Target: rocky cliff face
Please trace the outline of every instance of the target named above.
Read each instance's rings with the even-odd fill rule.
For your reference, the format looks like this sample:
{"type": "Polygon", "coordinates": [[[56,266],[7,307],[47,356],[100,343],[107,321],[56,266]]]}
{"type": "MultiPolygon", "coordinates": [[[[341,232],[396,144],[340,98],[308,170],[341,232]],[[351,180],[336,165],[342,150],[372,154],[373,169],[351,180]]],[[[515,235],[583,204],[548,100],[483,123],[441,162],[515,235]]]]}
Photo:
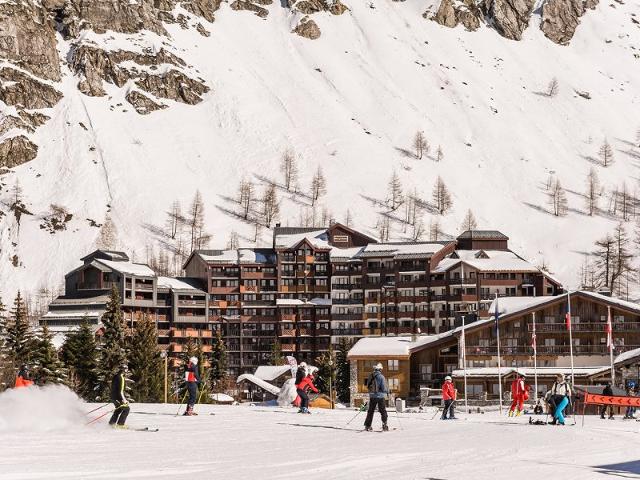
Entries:
{"type": "Polygon", "coordinates": [[[573,37],[580,22],[580,17],[584,15],[587,9],[595,9],[598,0],[550,0],[542,7],[542,20],[541,29],[548,38],[556,43],[563,45],[568,44],[573,37]]]}

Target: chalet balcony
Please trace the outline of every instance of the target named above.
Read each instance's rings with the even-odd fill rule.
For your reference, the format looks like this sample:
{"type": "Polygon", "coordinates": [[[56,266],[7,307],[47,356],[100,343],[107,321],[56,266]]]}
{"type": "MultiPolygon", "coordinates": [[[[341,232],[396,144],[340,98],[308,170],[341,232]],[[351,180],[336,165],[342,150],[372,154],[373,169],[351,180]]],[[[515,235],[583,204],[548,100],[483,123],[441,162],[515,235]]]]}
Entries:
{"type": "Polygon", "coordinates": [[[296,333],[295,329],[282,329],[280,336],[285,337],[295,337],[296,335],[296,333]]]}
{"type": "Polygon", "coordinates": [[[319,328],[317,329],[316,330],[316,335],[319,336],[330,336],[331,334],[331,329],[319,328]]]}
{"type": "Polygon", "coordinates": [[[364,299],[362,298],[350,298],[346,299],[342,298],[332,298],[332,304],[335,305],[363,305],[364,299]]]}
{"type": "MultiPolygon", "coordinates": [[[[610,352],[606,345],[575,345],[573,348],[573,355],[606,355],[610,352]]],[[[545,355],[570,355],[570,345],[538,345],[537,350],[538,356],[545,355]]],[[[530,346],[517,346],[513,347],[507,346],[501,346],[501,356],[507,356],[518,355],[533,356],[533,348],[530,346]]],[[[467,356],[497,356],[497,346],[486,347],[482,346],[467,346],[466,351],[467,356]]],[[[638,348],[636,345],[615,346],[614,352],[616,355],[626,351],[638,348]]]]}
{"type": "Polygon", "coordinates": [[[281,344],[281,350],[284,352],[294,352],[295,350],[295,345],[293,344],[281,344]]]}
{"type": "Polygon", "coordinates": [[[378,336],[382,334],[382,329],[378,328],[363,328],[361,331],[363,336],[378,336]]]}
{"type": "Polygon", "coordinates": [[[275,330],[250,329],[243,329],[242,332],[242,336],[245,337],[274,337],[277,335],[276,334],[275,330]]]}
{"type": "Polygon", "coordinates": [[[255,285],[247,286],[249,285],[240,285],[239,288],[240,293],[255,293],[258,291],[258,287],[255,285]]]}
{"type": "Polygon", "coordinates": [[[178,315],[174,320],[174,322],[179,323],[207,323],[207,317],[204,315],[178,315]]]}
{"type": "Polygon", "coordinates": [[[335,336],[362,336],[363,334],[363,329],[357,328],[346,328],[342,329],[336,328],[332,330],[332,334],[335,336]]]}
{"type": "MultiPolygon", "coordinates": [[[[589,323],[575,322],[572,325],[572,333],[604,333],[606,330],[606,322],[589,323]]],[[[560,323],[536,323],[536,333],[568,333],[568,330],[564,322],[560,323]]],[[[640,331],[640,322],[626,322],[622,323],[613,323],[612,328],[615,335],[616,332],[631,331],[640,331]]],[[[533,332],[533,324],[531,323],[526,325],[529,332],[533,332]]]]}
{"type": "Polygon", "coordinates": [[[240,275],[239,271],[235,270],[228,270],[223,271],[213,271],[210,273],[210,277],[215,279],[218,278],[236,278],[240,275]]]}
{"type": "Polygon", "coordinates": [[[178,299],[178,304],[179,306],[196,307],[200,307],[204,308],[206,305],[206,301],[204,300],[178,299]]]}
{"type": "Polygon", "coordinates": [[[362,321],[363,319],[363,314],[359,313],[361,314],[335,314],[331,315],[331,320],[336,321],[362,321]]]}
{"type": "Polygon", "coordinates": [[[397,298],[397,302],[400,303],[427,303],[429,298],[425,295],[421,295],[423,296],[398,296],[397,298]]]}
{"type": "Polygon", "coordinates": [[[135,282],[135,287],[136,291],[153,291],[153,284],[151,283],[141,283],[135,282]]]}
{"type": "Polygon", "coordinates": [[[396,286],[400,288],[423,288],[427,286],[427,282],[426,278],[421,280],[401,280],[397,282],[396,286]]]}
{"type": "Polygon", "coordinates": [[[294,314],[284,314],[284,313],[280,315],[280,320],[283,321],[295,321],[296,319],[296,315],[294,314]]]}
{"type": "Polygon", "coordinates": [[[299,335],[302,336],[309,336],[313,334],[313,330],[309,328],[299,328],[299,335]]]}
{"type": "Polygon", "coordinates": [[[242,351],[245,352],[270,352],[272,348],[270,344],[266,345],[254,344],[243,344],[242,347],[242,351]]]}

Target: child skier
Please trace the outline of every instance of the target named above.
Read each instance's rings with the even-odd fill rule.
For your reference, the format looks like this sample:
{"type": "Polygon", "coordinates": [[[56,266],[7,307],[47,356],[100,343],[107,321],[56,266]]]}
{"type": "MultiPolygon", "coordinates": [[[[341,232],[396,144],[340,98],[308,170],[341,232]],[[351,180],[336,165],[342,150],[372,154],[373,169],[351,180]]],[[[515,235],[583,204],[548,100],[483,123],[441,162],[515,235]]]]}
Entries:
{"type": "Polygon", "coordinates": [[[108,424],[116,428],[126,428],[125,423],[129,413],[130,409],[128,402],[125,396],[125,375],[128,370],[127,366],[125,363],[113,377],[111,385],[111,400],[115,407],[113,414],[108,424]]]}
{"type": "Polygon", "coordinates": [[[520,372],[513,381],[511,385],[512,402],[509,411],[508,416],[518,416],[522,413],[525,399],[525,395],[527,391],[524,383],[525,375],[520,372]]]}
{"type": "Polygon", "coordinates": [[[16,378],[15,384],[15,388],[27,387],[33,385],[33,381],[30,378],[29,370],[27,364],[22,364],[16,378]]]}
{"type": "Polygon", "coordinates": [[[551,393],[551,404],[553,404],[555,409],[554,413],[554,417],[551,423],[554,424],[564,425],[565,421],[563,413],[563,410],[569,405],[572,392],[570,386],[565,379],[564,374],[559,374],[556,381],[553,385],[550,391],[551,393]]]}
{"type": "Polygon", "coordinates": [[[200,385],[201,381],[199,373],[197,357],[194,356],[190,358],[185,371],[185,379],[189,397],[186,412],[182,415],[187,416],[193,416],[198,414],[193,411],[197,398],[198,386],[200,385]]]}
{"type": "Polygon", "coordinates": [[[455,419],[454,407],[454,403],[456,399],[456,391],[454,386],[452,382],[452,377],[448,375],[445,377],[445,381],[442,387],[442,397],[444,402],[444,406],[443,411],[441,418],[443,420],[447,420],[447,414],[449,419],[455,419]]]}
{"type": "Polygon", "coordinates": [[[382,427],[383,431],[388,431],[387,421],[388,417],[385,405],[386,398],[389,392],[386,380],[382,373],[383,365],[380,363],[374,366],[373,371],[367,379],[366,378],[365,384],[368,388],[369,394],[369,405],[367,414],[364,425],[366,431],[372,431],[372,426],[373,417],[377,407],[381,415],[382,427]]]}
{"type": "Polygon", "coordinates": [[[309,403],[309,399],[307,391],[309,389],[313,391],[314,393],[318,393],[318,390],[313,383],[314,378],[313,374],[309,374],[304,377],[298,385],[296,385],[298,393],[301,398],[301,404],[298,413],[304,413],[309,414],[311,413],[308,408],[309,403]]]}

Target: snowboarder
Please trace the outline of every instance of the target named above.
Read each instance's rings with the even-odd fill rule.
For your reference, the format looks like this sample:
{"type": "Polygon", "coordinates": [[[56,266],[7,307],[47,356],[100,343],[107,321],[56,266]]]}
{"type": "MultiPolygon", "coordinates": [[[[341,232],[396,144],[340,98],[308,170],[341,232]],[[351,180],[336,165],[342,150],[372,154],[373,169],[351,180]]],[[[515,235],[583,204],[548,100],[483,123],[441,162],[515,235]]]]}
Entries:
{"type": "Polygon", "coordinates": [[[309,389],[318,394],[318,390],[313,383],[314,378],[313,374],[309,374],[303,378],[300,383],[296,385],[297,390],[299,395],[301,399],[301,404],[298,413],[304,413],[309,414],[311,413],[308,408],[309,402],[309,397],[307,391],[309,389]]]}
{"type": "Polygon", "coordinates": [[[551,403],[555,406],[554,417],[551,423],[554,424],[564,425],[565,421],[563,413],[564,409],[569,405],[572,392],[570,386],[565,379],[564,374],[559,374],[556,381],[551,388],[551,403]]]}
{"type": "Polygon", "coordinates": [[[129,413],[130,409],[128,402],[125,396],[125,376],[128,369],[127,365],[125,363],[114,376],[111,385],[111,400],[115,407],[115,409],[108,424],[116,428],[126,428],[125,423],[129,413]]]}
{"type": "MultiPolygon", "coordinates": [[[[614,419],[614,410],[613,405],[602,405],[600,411],[600,418],[605,420],[605,414],[608,410],[609,413],[608,418],[612,420],[614,419]]],[[[605,386],[602,392],[602,396],[613,396],[613,392],[612,387],[609,381],[605,386]]]]}
{"type": "Polygon", "coordinates": [[[442,387],[442,397],[444,402],[444,406],[443,411],[441,418],[442,420],[451,419],[455,419],[454,407],[454,403],[456,399],[456,394],[457,392],[452,382],[452,377],[448,375],[445,377],[445,381],[442,387]]]}
{"type": "Polygon", "coordinates": [[[27,387],[33,385],[33,381],[30,378],[29,368],[26,364],[22,364],[20,368],[17,375],[15,383],[15,388],[27,387]]]}
{"type": "Polygon", "coordinates": [[[386,380],[382,373],[383,366],[380,362],[374,366],[373,371],[365,381],[365,386],[367,386],[369,394],[369,405],[367,414],[364,425],[366,431],[373,431],[371,426],[376,407],[381,414],[382,426],[383,431],[388,431],[388,427],[387,422],[388,416],[385,405],[386,398],[389,392],[386,380]]]}
{"type": "Polygon", "coordinates": [[[524,383],[525,375],[520,372],[513,381],[511,385],[512,402],[509,411],[508,416],[518,416],[522,413],[525,399],[525,395],[527,391],[524,383]]]}
{"type": "Polygon", "coordinates": [[[185,379],[189,397],[186,410],[183,416],[193,416],[198,414],[193,411],[196,402],[198,389],[201,383],[198,366],[198,358],[194,356],[190,358],[185,371],[185,379]]]}

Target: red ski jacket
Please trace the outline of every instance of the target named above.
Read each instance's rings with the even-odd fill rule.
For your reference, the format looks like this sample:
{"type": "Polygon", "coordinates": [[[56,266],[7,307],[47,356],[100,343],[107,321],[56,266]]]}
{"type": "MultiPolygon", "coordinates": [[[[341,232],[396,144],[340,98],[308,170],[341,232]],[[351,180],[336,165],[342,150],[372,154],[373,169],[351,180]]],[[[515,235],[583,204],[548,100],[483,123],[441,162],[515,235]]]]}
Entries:
{"type": "Polygon", "coordinates": [[[445,382],[442,387],[442,394],[443,400],[454,400],[455,398],[455,390],[454,386],[452,382],[445,382]]]}
{"type": "Polygon", "coordinates": [[[296,388],[303,390],[307,388],[311,389],[313,392],[318,393],[318,389],[313,385],[312,377],[310,376],[306,376],[298,385],[297,383],[296,388]]]}

